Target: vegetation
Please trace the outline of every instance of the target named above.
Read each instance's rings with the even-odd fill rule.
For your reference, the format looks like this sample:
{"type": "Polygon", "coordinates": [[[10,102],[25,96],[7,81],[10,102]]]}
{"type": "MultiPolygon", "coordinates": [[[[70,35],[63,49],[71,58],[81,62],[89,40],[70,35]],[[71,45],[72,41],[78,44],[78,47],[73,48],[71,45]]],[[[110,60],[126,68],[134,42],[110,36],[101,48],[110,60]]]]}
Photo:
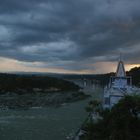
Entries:
{"type": "Polygon", "coordinates": [[[140,96],[126,96],[126,97],[120,100],[118,104],[117,104],[110,110],[103,110],[97,111],[103,119],[98,120],[98,122],[92,121],[88,122],[86,125],[83,129],[84,129],[86,133],[81,137],[81,140],[136,140],[140,139],[140,96]]]}
{"type": "Polygon", "coordinates": [[[132,78],[133,84],[140,87],[140,67],[137,67],[133,68],[129,71],[127,73],[128,76],[132,76],[132,78]]]}
{"type": "Polygon", "coordinates": [[[35,90],[40,89],[48,91],[46,90],[50,91],[49,92],[54,90],[54,91],[58,90],[59,91],[78,91],[79,89],[79,87],[73,83],[57,78],[45,76],[31,75],[23,75],[5,74],[0,74],[0,93],[2,94],[6,92],[15,92],[16,90],[16,93],[21,94],[25,92],[23,91],[28,91],[28,93],[30,93],[35,90]]]}
{"type": "Polygon", "coordinates": [[[86,106],[86,111],[89,112],[94,112],[95,113],[100,112],[100,111],[102,107],[101,102],[97,100],[93,100],[95,101],[90,101],[87,107],[86,106]]]}
{"type": "Polygon", "coordinates": [[[79,91],[80,87],[74,84],[74,83],[63,80],[59,78],[50,77],[46,76],[32,75],[24,75],[4,74],[0,74],[0,109],[27,109],[31,107],[36,107],[55,106],[59,106],[64,103],[67,103],[85,99],[85,98],[90,97],[79,91]]]}
{"type": "Polygon", "coordinates": [[[23,94],[19,95],[20,94],[15,94],[9,93],[11,94],[6,94],[0,95],[0,109],[28,109],[32,107],[44,107],[49,106],[54,107],[58,107],[65,103],[69,103],[77,101],[82,100],[88,97],[87,95],[86,95],[82,92],[76,92],[72,91],[70,92],[66,91],[68,92],[62,92],[44,93],[40,92],[23,94]]]}

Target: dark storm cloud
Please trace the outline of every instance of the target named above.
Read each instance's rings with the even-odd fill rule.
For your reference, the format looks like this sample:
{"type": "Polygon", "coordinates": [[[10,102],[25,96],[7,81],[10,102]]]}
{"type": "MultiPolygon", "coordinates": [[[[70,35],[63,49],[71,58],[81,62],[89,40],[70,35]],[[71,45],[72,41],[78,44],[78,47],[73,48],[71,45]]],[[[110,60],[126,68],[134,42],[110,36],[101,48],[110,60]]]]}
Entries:
{"type": "Polygon", "coordinates": [[[87,63],[93,63],[97,61],[114,61],[117,57],[121,51],[124,55],[125,59],[132,63],[136,63],[134,62],[140,63],[140,56],[138,55],[140,52],[140,7],[140,0],[117,0],[119,1],[111,0],[43,0],[26,0],[22,1],[18,0],[0,0],[0,56],[12,58],[22,61],[38,61],[50,63],[50,67],[60,67],[64,68],[69,69],[73,66],[73,69],[88,69],[87,63]]]}

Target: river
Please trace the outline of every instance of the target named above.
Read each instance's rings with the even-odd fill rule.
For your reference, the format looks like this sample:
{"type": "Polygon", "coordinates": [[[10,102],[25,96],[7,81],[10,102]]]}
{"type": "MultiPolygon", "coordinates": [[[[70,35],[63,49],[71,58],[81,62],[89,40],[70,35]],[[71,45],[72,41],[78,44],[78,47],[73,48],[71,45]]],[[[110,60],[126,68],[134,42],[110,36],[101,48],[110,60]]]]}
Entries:
{"type": "MultiPolygon", "coordinates": [[[[91,98],[87,98],[89,99],[68,104],[65,104],[60,107],[56,108],[51,107],[45,108],[34,108],[27,110],[0,110],[0,140],[66,140],[70,139],[71,140],[72,137],[81,125],[84,120],[86,119],[87,115],[85,108],[87,104],[91,98]]],[[[101,89],[99,88],[95,88],[95,86],[93,90],[93,88],[89,88],[85,89],[85,93],[92,95],[92,98],[101,98],[101,89]]]]}

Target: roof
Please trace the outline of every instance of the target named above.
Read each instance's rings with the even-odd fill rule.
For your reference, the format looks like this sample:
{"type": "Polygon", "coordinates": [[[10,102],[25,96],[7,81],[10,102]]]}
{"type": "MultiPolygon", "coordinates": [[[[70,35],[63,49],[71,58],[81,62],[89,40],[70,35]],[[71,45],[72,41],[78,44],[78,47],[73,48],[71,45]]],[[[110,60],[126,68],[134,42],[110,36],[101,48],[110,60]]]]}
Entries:
{"type": "Polygon", "coordinates": [[[126,77],[126,74],[123,61],[121,59],[118,64],[117,70],[116,73],[116,77],[126,77]]]}

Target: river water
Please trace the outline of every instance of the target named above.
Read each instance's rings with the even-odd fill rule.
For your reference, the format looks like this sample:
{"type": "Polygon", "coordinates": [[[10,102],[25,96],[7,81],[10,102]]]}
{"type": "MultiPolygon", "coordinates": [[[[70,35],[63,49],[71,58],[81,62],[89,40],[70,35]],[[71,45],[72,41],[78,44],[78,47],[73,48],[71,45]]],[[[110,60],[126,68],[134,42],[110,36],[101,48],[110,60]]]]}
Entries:
{"type": "MultiPolygon", "coordinates": [[[[81,125],[84,120],[86,119],[87,115],[85,108],[87,104],[91,98],[88,99],[68,104],[65,104],[58,108],[49,107],[47,108],[34,108],[27,110],[0,110],[0,140],[66,140],[71,139],[71,138],[75,133],[81,125]]],[[[92,98],[96,98],[96,99],[101,97],[101,89],[99,88],[86,88],[85,92],[92,95],[92,98]]]]}

